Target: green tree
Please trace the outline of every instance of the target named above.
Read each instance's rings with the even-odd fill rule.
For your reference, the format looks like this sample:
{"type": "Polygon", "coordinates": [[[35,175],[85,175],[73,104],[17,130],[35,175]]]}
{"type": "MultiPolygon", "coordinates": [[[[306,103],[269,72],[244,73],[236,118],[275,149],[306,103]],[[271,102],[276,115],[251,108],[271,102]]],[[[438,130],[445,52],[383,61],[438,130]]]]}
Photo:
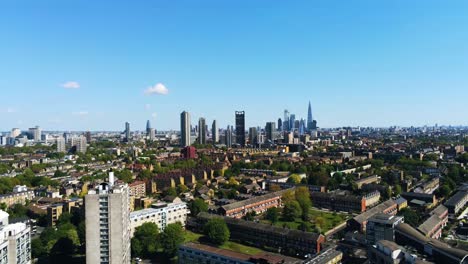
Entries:
{"type": "Polygon", "coordinates": [[[252,212],[247,212],[245,216],[243,218],[244,220],[249,221],[253,221],[255,219],[256,213],[255,211],[250,211],[252,212]]]}
{"type": "Polygon", "coordinates": [[[28,209],[27,208],[27,207],[21,204],[15,204],[8,210],[9,216],[9,218],[12,219],[19,218],[27,216],[28,209]]]}
{"type": "Polygon", "coordinates": [[[287,182],[295,184],[297,184],[301,183],[301,179],[300,175],[297,174],[293,174],[288,178],[287,182]]]}
{"type": "Polygon", "coordinates": [[[397,196],[401,194],[402,190],[401,185],[397,185],[399,184],[395,185],[394,191],[394,195],[397,196]]]}
{"type": "Polygon", "coordinates": [[[291,201],[294,201],[295,199],[295,194],[293,190],[287,190],[283,193],[282,197],[282,201],[283,203],[287,203],[291,201]]]}
{"type": "Polygon", "coordinates": [[[184,193],[185,193],[189,190],[187,186],[182,184],[181,184],[177,186],[177,193],[181,194],[184,193]]]}
{"type": "Polygon", "coordinates": [[[274,207],[270,208],[269,208],[266,213],[266,219],[274,223],[278,222],[279,218],[279,216],[280,212],[278,208],[274,207]]]}
{"type": "Polygon", "coordinates": [[[176,223],[174,224],[169,224],[161,235],[161,242],[164,253],[168,256],[174,256],[177,252],[179,245],[183,243],[184,241],[184,230],[180,223],[176,223]]]}
{"type": "Polygon", "coordinates": [[[152,170],[144,170],[140,172],[138,176],[138,178],[143,179],[151,179],[153,176],[152,172],[150,171],[152,170]]]}
{"type": "Polygon", "coordinates": [[[177,196],[177,193],[176,188],[172,187],[170,187],[163,192],[163,196],[177,196]]]}
{"type": "Polygon", "coordinates": [[[204,228],[204,232],[208,239],[213,243],[217,245],[221,245],[228,241],[230,236],[230,232],[224,219],[220,218],[212,218],[205,224],[204,228]]]}
{"type": "Polygon", "coordinates": [[[144,224],[136,228],[134,235],[131,241],[132,249],[132,255],[151,258],[156,254],[159,246],[159,230],[158,226],[154,223],[144,223],[144,224]]]}
{"type": "Polygon", "coordinates": [[[115,173],[117,178],[126,183],[129,183],[133,181],[133,176],[131,171],[127,169],[125,169],[121,171],[116,171],[116,173],[115,173]]]}
{"type": "Polygon", "coordinates": [[[40,258],[46,256],[47,252],[40,238],[36,238],[31,241],[32,258],[40,258]]]}
{"type": "Polygon", "coordinates": [[[195,198],[189,205],[189,206],[191,213],[192,216],[196,216],[201,212],[207,212],[208,210],[208,204],[205,203],[203,199],[199,198],[195,198]]]}
{"type": "Polygon", "coordinates": [[[283,209],[283,216],[286,221],[294,221],[294,220],[302,215],[302,210],[300,204],[296,201],[295,200],[286,203],[283,209]]]}
{"type": "Polygon", "coordinates": [[[295,196],[296,200],[299,204],[302,210],[302,218],[305,222],[309,220],[309,214],[312,203],[310,197],[310,193],[308,188],[306,187],[297,187],[295,191],[295,196]]]}
{"type": "Polygon", "coordinates": [[[418,213],[412,209],[408,208],[404,208],[398,213],[403,216],[404,216],[404,222],[414,227],[416,227],[419,225],[420,217],[418,213]]]}

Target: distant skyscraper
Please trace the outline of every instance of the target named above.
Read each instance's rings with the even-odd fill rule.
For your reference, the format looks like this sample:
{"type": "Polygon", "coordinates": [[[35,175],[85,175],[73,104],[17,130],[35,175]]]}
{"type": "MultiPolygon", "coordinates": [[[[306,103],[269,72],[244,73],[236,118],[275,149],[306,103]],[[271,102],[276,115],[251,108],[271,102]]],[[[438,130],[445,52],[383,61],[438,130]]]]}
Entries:
{"type": "Polygon", "coordinates": [[[130,246],[130,206],[129,187],[125,184],[114,185],[114,179],[113,172],[110,172],[109,178],[109,182],[100,184],[96,189],[90,190],[85,197],[86,241],[86,263],[115,263],[130,264],[131,257],[130,246]]]}
{"type": "Polygon", "coordinates": [[[226,131],[225,132],[225,138],[226,142],[225,142],[227,147],[229,148],[232,147],[232,131],[230,127],[228,126],[226,131]]]}
{"type": "Polygon", "coordinates": [[[236,128],[236,141],[241,147],[245,146],[245,112],[243,111],[237,111],[235,112],[236,128]]]}
{"type": "Polygon", "coordinates": [[[298,128],[294,125],[296,124],[295,121],[296,121],[295,118],[295,114],[291,114],[290,116],[289,123],[289,131],[294,131],[294,130],[298,128]]]}
{"type": "Polygon", "coordinates": [[[88,130],[85,134],[85,135],[87,142],[91,142],[92,137],[91,136],[91,132],[89,131],[88,130]]]}
{"type": "Polygon", "coordinates": [[[300,120],[295,120],[294,123],[294,127],[295,131],[299,131],[300,127],[300,120]]]}
{"type": "Polygon", "coordinates": [[[212,140],[214,144],[218,143],[219,141],[219,132],[217,124],[217,122],[215,119],[212,124],[212,132],[211,130],[212,136],[212,140]]]}
{"type": "Polygon", "coordinates": [[[303,135],[305,132],[305,120],[301,118],[300,122],[299,123],[298,132],[299,130],[299,135],[303,135]]]}
{"type": "Polygon", "coordinates": [[[282,131],[283,129],[283,122],[281,118],[278,119],[278,125],[277,123],[278,127],[278,131],[282,131]]]}
{"type": "Polygon", "coordinates": [[[34,128],[29,128],[29,132],[31,139],[33,139],[35,141],[41,141],[41,138],[42,132],[39,126],[35,126],[34,128]]]}
{"type": "Polygon", "coordinates": [[[266,125],[265,129],[266,135],[266,140],[273,142],[274,140],[274,134],[276,129],[275,128],[275,122],[267,122],[266,125]]]}
{"type": "Polygon", "coordinates": [[[199,122],[198,129],[199,127],[198,139],[198,143],[201,144],[206,144],[206,133],[207,135],[206,126],[206,122],[205,118],[199,118],[199,122]]]}
{"type": "Polygon", "coordinates": [[[190,113],[189,113],[185,111],[181,113],[181,136],[180,143],[182,147],[190,146],[191,144],[191,130],[190,113]]]}
{"type": "Polygon", "coordinates": [[[81,153],[86,153],[87,147],[87,142],[86,137],[82,136],[77,137],[73,138],[72,139],[72,143],[70,144],[76,148],[76,152],[81,153]]]}
{"type": "Polygon", "coordinates": [[[155,139],[155,136],[156,132],[154,128],[150,128],[149,130],[149,134],[148,137],[150,141],[151,139],[151,141],[155,139]]]}
{"type": "Polygon", "coordinates": [[[313,129],[313,120],[312,111],[311,102],[309,101],[308,109],[307,124],[307,130],[309,131],[313,129]]]}
{"type": "Polygon", "coordinates": [[[7,144],[7,140],[9,138],[3,135],[0,135],[0,145],[3,146],[7,144]]]}
{"type": "Polygon", "coordinates": [[[70,141],[71,135],[70,133],[65,133],[67,132],[63,133],[63,136],[65,140],[65,143],[68,143],[70,141]]]}
{"type": "Polygon", "coordinates": [[[258,143],[258,135],[257,128],[255,127],[250,127],[249,130],[249,143],[252,145],[254,145],[258,143]]]}
{"type": "Polygon", "coordinates": [[[284,114],[283,127],[283,131],[289,131],[290,129],[290,114],[288,110],[284,110],[284,114]]]}
{"type": "Polygon", "coordinates": [[[21,133],[21,130],[18,128],[14,128],[11,130],[10,137],[14,138],[18,137],[21,133]]]}
{"type": "Polygon", "coordinates": [[[57,152],[62,152],[60,153],[66,152],[66,148],[65,139],[62,137],[58,137],[57,140],[57,152]]]}
{"type": "Polygon", "coordinates": [[[131,123],[127,122],[125,124],[125,142],[129,142],[130,140],[130,124],[131,123]]]}
{"type": "Polygon", "coordinates": [[[149,138],[151,131],[151,127],[150,120],[147,120],[146,127],[146,134],[149,138]]]}

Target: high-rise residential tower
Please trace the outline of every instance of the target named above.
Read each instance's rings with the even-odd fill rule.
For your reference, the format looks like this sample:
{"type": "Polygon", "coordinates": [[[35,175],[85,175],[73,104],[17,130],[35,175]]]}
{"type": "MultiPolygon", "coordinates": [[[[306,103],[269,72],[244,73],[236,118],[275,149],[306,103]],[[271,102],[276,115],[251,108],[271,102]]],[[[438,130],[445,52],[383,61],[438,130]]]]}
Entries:
{"type": "Polygon", "coordinates": [[[258,135],[257,128],[255,127],[250,127],[249,130],[249,143],[250,145],[254,145],[258,143],[258,135]]]}
{"type": "Polygon", "coordinates": [[[199,118],[199,122],[198,127],[199,131],[198,136],[198,143],[201,144],[206,144],[206,133],[207,135],[206,126],[206,122],[205,118],[199,118]]]}
{"type": "Polygon", "coordinates": [[[236,142],[242,147],[246,146],[245,145],[245,112],[243,111],[237,111],[235,112],[236,130],[236,142]]]}
{"type": "Polygon", "coordinates": [[[76,148],[76,152],[79,153],[86,153],[87,147],[87,142],[86,137],[82,136],[72,138],[71,142],[71,146],[73,146],[76,148]]]}
{"type": "Polygon", "coordinates": [[[226,131],[225,132],[225,141],[227,142],[225,142],[227,147],[230,148],[232,147],[232,131],[230,127],[228,126],[226,131]]]}
{"type": "Polygon", "coordinates": [[[212,140],[214,144],[218,143],[219,141],[219,132],[217,124],[217,122],[215,119],[212,124],[212,128],[211,130],[212,136],[212,140]]]}
{"type": "Polygon", "coordinates": [[[125,137],[124,141],[127,142],[131,141],[130,140],[130,124],[131,123],[127,122],[125,124],[125,137]]]}
{"type": "Polygon", "coordinates": [[[89,191],[85,198],[86,251],[86,263],[93,263],[110,264],[114,263],[125,264],[129,264],[131,260],[130,243],[130,206],[129,187],[125,184],[114,185],[114,177],[113,172],[109,172],[109,182],[100,184],[96,189],[89,191]]]}
{"type": "Polygon", "coordinates": [[[58,137],[56,141],[57,147],[57,152],[62,152],[60,153],[66,152],[66,148],[65,139],[62,137],[58,137]]]}
{"type": "Polygon", "coordinates": [[[30,228],[24,223],[19,223],[9,224],[9,214],[2,210],[0,210],[0,263],[5,264],[28,264],[32,263],[31,250],[31,232],[30,228]]]}
{"type": "Polygon", "coordinates": [[[267,122],[266,125],[265,129],[266,135],[266,140],[269,141],[274,142],[274,134],[276,129],[275,126],[275,122],[267,122]]]}
{"type": "Polygon", "coordinates": [[[181,147],[191,146],[191,130],[190,117],[190,113],[189,113],[185,111],[181,113],[181,134],[180,143],[181,147]]]}

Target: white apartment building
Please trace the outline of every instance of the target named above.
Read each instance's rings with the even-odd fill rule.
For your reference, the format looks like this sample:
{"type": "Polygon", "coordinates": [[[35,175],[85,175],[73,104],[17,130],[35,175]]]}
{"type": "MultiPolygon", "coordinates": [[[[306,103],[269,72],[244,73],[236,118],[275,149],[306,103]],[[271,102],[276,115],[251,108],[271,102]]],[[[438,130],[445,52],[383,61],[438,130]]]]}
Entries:
{"type": "Polygon", "coordinates": [[[109,173],[109,183],[100,184],[95,190],[90,190],[85,197],[86,237],[86,263],[101,264],[111,264],[115,263],[122,264],[130,264],[131,257],[130,246],[130,226],[129,221],[130,217],[129,213],[130,211],[129,204],[130,202],[128,186],[125,184],[113,185],[114,179],[113,172],[109,173]]]}
{"type": "Polygon", "coordinates": [[[82,136],[78,136],[80,137],[75,137],[71,139],[71,144],[72,146],[76,146],[76,151],[80,153],[86,153],[87,147],[87,142],[86,137],[82,136]]]}
{"type": "Polygon", "coordinates": [[[61,152],[62,153],[66,152],[66,143],[64,138],[62,137],[58,137],[56,140],[57,148],[57,152],[61,152]]]}
{"type": "Polygon", "coordinates": [[[1,210],[0,211],[0,264],[28,264],[32,263],[31,250],[31,237],[30,229],[27,225],[23,223],[9,224],[8,221],[9,214],[1,210]]]}
{"type": "Polygon", "coordinates": [[[136,228],[146,223],[155,223],[159,227],[160,231],[163,231],[167,225],[179,222],[185,227],[187,217],[189,210],[187,204],[181,201],[180,198],[176,198],[176,200],[172,203],[161,203],[153,204],[152,208],[145,209],[137,211],[130,213],[130,219],[131,233],[132,237],[136,229],[136,228]]]}

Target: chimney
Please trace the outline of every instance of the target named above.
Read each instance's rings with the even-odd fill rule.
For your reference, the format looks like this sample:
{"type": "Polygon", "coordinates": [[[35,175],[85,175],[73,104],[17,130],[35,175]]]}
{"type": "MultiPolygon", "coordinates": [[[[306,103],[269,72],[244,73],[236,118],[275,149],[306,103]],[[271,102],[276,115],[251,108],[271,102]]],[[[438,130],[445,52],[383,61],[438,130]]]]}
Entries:
{"type": "Polygon", "coordinates": [[[109,186],[112,187],[113,187],[115,180],[114,176],[114,172],[113,171],[109,171],[109,186]]]}

